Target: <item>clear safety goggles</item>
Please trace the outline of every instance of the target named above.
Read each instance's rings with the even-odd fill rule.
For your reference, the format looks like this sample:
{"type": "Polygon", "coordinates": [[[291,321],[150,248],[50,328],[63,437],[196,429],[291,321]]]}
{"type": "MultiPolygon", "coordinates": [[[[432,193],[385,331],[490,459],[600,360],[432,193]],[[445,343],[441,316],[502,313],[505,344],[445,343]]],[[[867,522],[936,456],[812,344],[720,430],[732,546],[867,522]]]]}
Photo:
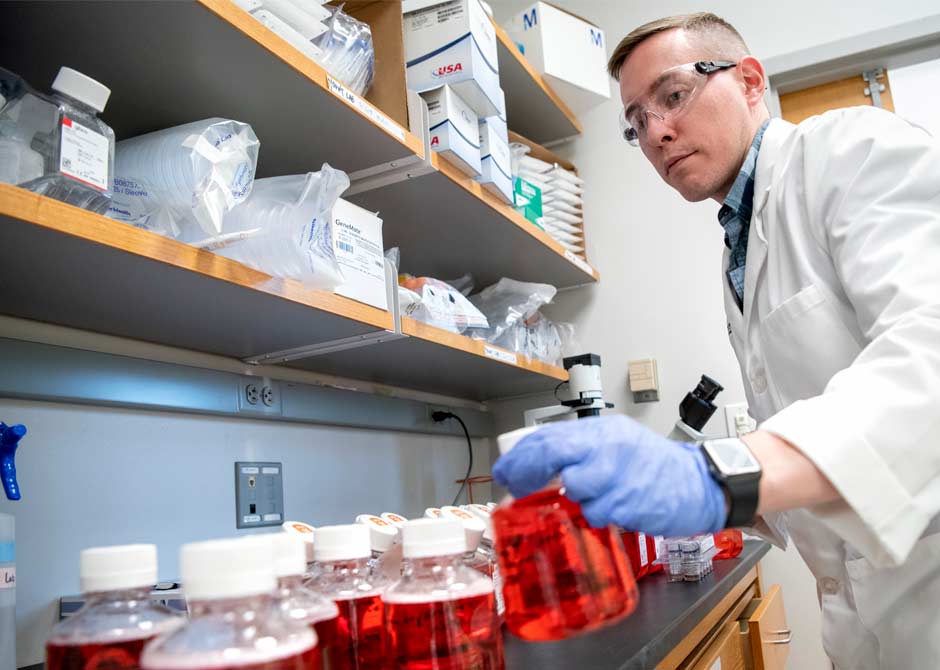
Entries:
{"type": "Polygon", "coordinates": [[[622,136],[631,146],[639,146],[641,141],[645,139],[649,116],[662,122],[678,117],[683,111],[687,109],[698,93],[705,85],[710,74],[735,67],[738,64],[728,61],[698,61],[666,69],[654,82],[647,93],[639,96],[625,106],[620,115],[620,128],[622,136]]]}

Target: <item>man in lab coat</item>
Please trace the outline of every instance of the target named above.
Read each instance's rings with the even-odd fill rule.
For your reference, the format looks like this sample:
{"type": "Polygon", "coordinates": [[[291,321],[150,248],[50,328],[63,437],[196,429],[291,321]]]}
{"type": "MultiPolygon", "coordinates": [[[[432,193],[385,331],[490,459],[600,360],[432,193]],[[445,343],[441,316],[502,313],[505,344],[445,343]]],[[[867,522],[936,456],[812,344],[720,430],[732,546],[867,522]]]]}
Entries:
{"type": "Polygon", "coordinates": [[[621,415],[550,425],[530,435],[496,463],[493,475],[516,496],[530,493],[558,474],[593,525],[614,524],[655,534],[677,535],[747,525],[783,546],[789,534],[816,578],[823,617],[823,644],[835,667],[841,670],[940,668],[940,293],[940,142],[892,114],[869,106],[831,111],[796,125],[771,117],[763,101],[767,75],[733,27],[714,15],[705,13],[667,18],[636,29],[618,45],[608,67],[619,82],[624,111],[620,126],[625,139],[639,149],[666,182],[689,201],[716,200],[726,245],[721,271],[729,336],[741,368],[750,411],[760,428],[742,439],[713,440],[700,447],[668,441],[621,415]]]}

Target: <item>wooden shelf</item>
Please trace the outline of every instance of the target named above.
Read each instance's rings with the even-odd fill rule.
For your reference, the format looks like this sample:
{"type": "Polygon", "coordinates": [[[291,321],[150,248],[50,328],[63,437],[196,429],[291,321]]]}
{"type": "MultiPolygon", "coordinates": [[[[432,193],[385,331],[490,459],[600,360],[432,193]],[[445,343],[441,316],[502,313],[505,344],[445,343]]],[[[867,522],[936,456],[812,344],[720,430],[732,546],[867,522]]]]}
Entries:
{"type": "Polygon", "coordinates": [[[111,125],[119,139],[205,118],[227,117],[251,124],[261,143],[258,171],[260,177],[317,171],[323,163],[350,172],[423,153],[423,142],[391,119],[385,128],[368,116],[382,113],[374,106],[362,100],[366,114],[330,92],[326,72],[229,0],[111,2],[84,0],[80,2],[0,2],[0,24],[17,27],[0,41],[0,63],[42,89],[48,89],[61,65],[66,64],[102,82],[113,90],[102,119],[111,125]]]}
{"type": "Polygon", "coordinates": [[[497,34],[500,81],[506,97],[507,122],[510,129],[540,144],[547,144],[582,134],[583,128],[571,110],[534,69],[503,28],[495,24],[497,34]]]}
{"type": "Polygon", "coordinates": [[[456,334],[403,317],[402,332],[408,337],[376,346],[341,352],[290,362],[289,366],[388,384],[391,379],[401,386],[481,401],[497,398],[552,390],[559,382],[569,379],[564,369],[542,363],[465,336],[456,334]]]}
{"type": "Polygon", "coordinates": [[[0,245],[5,252],[0,268],[0,311],[5,314],[87,330],[239,358],[393,328],[392,314],[331,293],[309,290],[296,281],[275,278],[231,260],[6,184],[0,184],[0,245]]]}
{"type": "Polygon", "coordinates": [[[480,289],[506,276],[523,281],[549,283],[561,289],[599,281],[600,273],[582,259],[567,251],[550,236],[439,155],[433,154],[431,160],[437,172],[391,186],[355,195],[349,199],[368,209],[379,212],[385,221],[383,236],[386,248],[398,245],[402,253],[402,270],[418,276],[430,276],[446,280],[471,271],[480,289]]]}

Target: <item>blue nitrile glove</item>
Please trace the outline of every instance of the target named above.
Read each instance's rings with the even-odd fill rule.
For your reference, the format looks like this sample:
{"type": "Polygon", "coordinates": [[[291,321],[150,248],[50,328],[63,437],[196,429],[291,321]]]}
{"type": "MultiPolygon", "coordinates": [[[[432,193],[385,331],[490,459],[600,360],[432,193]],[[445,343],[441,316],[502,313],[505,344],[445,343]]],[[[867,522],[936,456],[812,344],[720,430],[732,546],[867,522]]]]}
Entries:
{"type": "Polygon", "coordinates": [[[513,449],[497,461],[493,469],[494,480],[508,488],[513,497],[523,497],[540,489],[560,473],[568,497],[581,504],[586,520],[596,528],[612,524],[631,531],[639,531],[652,535],[679,536],[718,531],[724,527],[727,513],[724,493],[710,475],[699,446],[667,440],[625,415],[581,419],[550,424],[521,439],[513,449]]]}

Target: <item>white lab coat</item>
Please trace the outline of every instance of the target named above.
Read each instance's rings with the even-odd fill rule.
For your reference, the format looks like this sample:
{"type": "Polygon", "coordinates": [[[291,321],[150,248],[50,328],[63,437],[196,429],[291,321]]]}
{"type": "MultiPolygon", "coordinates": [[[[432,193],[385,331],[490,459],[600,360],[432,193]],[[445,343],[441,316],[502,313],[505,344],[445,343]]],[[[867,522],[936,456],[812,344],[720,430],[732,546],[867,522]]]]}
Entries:
{"type": "Polygon", "coordinates": [[[940,344],[940,142],[892,114],[872,108],[852,108],[825,113],[796,125],[774,119],[766,130],[758,158],[746,263],[744,313],[737,307],[725,276],[727,251],[721,268],[730,338],[741,368],[750,409],[762,428],[789,441],[810,458],[835,486],[845,501],[762,519],[756,529],[784,544],[787,530],[816,578],[822,611],[824,648],[839,670],[940,668],[940,344]]]}

